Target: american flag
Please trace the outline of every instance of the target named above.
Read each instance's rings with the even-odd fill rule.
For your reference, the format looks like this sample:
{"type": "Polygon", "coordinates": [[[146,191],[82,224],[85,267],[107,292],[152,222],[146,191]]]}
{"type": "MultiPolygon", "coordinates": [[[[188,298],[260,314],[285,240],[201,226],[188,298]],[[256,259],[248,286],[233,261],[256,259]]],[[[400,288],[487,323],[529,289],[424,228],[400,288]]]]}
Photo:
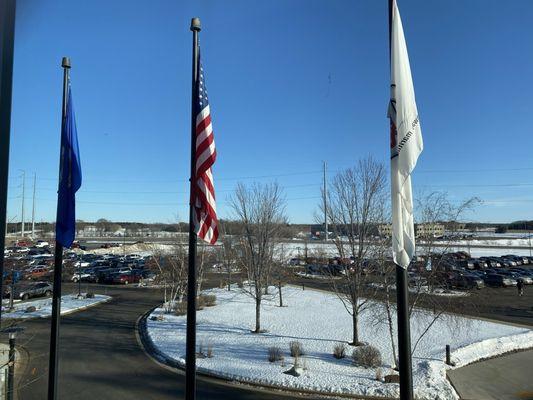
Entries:
{"type": "Polygon", "coordinates": [[[205,84],[204,72],[200,59],[198,55],[199,75],[198,84],[196,90],[196,99],[197,103],[196,116],[196,142],[195,165],[195,182],[192,201],[195,230],[198,236],[207,242],[213,244],[217,241],[218,235],[218,223],[216,211],[216,205],[212,171],[212,167],[216,159],[216,153],[207,90],[205,84]]]}

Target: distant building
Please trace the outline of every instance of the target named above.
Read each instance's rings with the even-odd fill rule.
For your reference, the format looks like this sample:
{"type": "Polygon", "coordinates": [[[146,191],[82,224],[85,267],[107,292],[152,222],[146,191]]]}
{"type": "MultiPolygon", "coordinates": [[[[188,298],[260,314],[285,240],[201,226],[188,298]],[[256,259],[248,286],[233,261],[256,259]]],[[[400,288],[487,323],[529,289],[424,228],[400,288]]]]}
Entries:
{"type": "Polygon", "coordinates": [[[379,236],[384,237],[391,237],[392,235],[392,224],[382,224],[378,225],[378,232],[379,236]]]}
{"type": "MultiPolygon", "coordinates": [[[[435,223],[423,223],[421,224],[415,224],[415,233],[416,237],[440,237],[444,236],[445,229],[443,224],[435,223]]],[[[379,236],[384,237],[392,237],[392,224],[382,224],[378,226],[378,232],[379,236]]]]}
{"type": "Polygon", "coordinates": [[[424,223],[420,224],[415,224],[415,237],[443,237],[445,230],[444,225],[439,223],[424,223]]]}

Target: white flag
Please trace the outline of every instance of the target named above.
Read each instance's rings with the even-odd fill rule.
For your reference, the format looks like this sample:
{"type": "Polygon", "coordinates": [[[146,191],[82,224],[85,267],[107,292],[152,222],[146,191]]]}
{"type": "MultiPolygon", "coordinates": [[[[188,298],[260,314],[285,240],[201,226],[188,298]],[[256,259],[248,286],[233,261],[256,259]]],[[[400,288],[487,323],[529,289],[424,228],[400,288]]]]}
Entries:
{"type": "Polygon", "coordinates": [[[402,25],[398,8],[395,0],[393,0],[390,43],[391,79],[391,97],[388,113],[391,129],[390,135],[391,155],[391,180],[393,240],[393,258],[395,263],[406,269],[415,253],[415,239],[413,217],[413,208],[411,182],[410,175],[416,164],[419,155],[422,151],[423,145],[408,56],[402,25]]]}

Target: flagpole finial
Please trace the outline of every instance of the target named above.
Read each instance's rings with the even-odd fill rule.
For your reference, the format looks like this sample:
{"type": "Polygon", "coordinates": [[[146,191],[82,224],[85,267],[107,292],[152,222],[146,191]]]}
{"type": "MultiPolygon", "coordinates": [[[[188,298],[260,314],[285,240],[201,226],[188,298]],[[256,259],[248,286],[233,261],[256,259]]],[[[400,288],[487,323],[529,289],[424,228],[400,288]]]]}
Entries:
{"type": "Polygon", "coordinates": [[[63,57],[62,60],[62,67],[65,68],[71,68],[70,59],[69,57],[63,57]]]}
{"type": "Polygon", "coordinates": [[[190,29],[192,31],[200,31],[201,29],[201,25],[200,20],[198,17],[194,17],[193,19],[192,17],[190,29]]]}

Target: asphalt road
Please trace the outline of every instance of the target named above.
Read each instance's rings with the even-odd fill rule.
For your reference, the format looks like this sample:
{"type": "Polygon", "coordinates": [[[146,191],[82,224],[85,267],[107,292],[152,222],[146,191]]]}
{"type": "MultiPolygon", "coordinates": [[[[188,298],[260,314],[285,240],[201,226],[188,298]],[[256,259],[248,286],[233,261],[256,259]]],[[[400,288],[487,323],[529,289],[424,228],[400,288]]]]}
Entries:
{"type": "MultiPolygon", "coordinates": [[[[113,399],[174,400],[183,398],[184,388],[184,376],[159,365],[147,356],[137,342],[134,326],[139,316],[160,302],[161,294],[154,290],[125,287],[107,287],[92,285],[93,290],[97,293],[106,293],[113,296],[113,301],[61,318],[59,393],[58,399],[69,400],[100,400],[113,399]]],[[[23,371],[17,384],[19,400],[41,400],[46,398],[50,323],[50,318],[24,322],[25,332],[17,339],[28,362],[20,366],[23,371]]],[[[259,400],[276,399],[294,399],[294,397],[273,393],[260,393],[244,388],[213,383],[212,381],[199,379],[198,384],[198,399],[255,399],[259,400]]],[[[72,285],[65,285],[73,291],[72,285]]]]}
{"type": "Polygon", "coordinates": [[[533,400],[533,384],[531,370],[533,359],[533,350],[530,350],[492,359],[474,364],[448,372],[448,375],[463,400],[533,400]]]}

